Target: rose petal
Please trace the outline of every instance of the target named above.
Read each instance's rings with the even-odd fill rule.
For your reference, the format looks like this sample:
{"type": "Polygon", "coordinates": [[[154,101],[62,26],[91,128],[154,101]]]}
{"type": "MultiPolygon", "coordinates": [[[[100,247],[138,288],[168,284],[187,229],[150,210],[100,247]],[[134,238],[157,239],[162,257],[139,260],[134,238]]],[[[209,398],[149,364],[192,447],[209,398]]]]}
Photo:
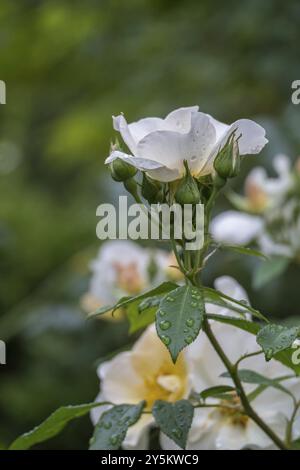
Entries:
{"type": "Polygon", "coordinates": [[[215,140],[215,131],[213,126],[210,122],[209,117],[203,113],[193,113],[191,120],[191,131],[187,134],[171,131],[160,131],[154,132],[145,137],[138,145],[137,152],[138,156],[146,159],[150,159],[159,162],[169,169],[178,171],[180,175],[184,175],[184,168],[183,161],[187,160],[193,172],[197,172],[205,164],[215,140]]]}
{"type": "Polygon", "coordinates": [[[131,133],[129,127],[125,118],[123,115],[116,116],[118,117],[113,116],[113,125],[114,129],[118,131],[121,135],[125,143],[129,149],[133,154],[135,154],[137,145],[137,143],[131,133]]]}
{"type": "Polygon", "coordinates": [[[263,221],[260,217],[243,213],[236,211],[227,211],[218,215],[212,220],[211,227],[211,233],[215,241],[241,245],[245,245],[259,235],[263,228],[263,221]]]}
{"type": "Polygon", "coordinates": [[[199,106],[193,106],[191,107],[183,107],[175,110],[168,114],[165,121],[168,126],[168,130],[171,130],[182,133],[188,133],[191,128],[191,121],[192,113],[197,113],[199,106]]]}
{"type": "Polygon", "coordinates": [[[115,160],[115,159],[119,158],[128,163],[134,166],[138,169],[143,171],[144,170],[153,170],[160,169],[164,167],[165,166],[158,162],[150,159],[146,159],[137,157],[118,151],[113,151],[110,155],[105,161],[106,164],[108,164],[115,160]]]}

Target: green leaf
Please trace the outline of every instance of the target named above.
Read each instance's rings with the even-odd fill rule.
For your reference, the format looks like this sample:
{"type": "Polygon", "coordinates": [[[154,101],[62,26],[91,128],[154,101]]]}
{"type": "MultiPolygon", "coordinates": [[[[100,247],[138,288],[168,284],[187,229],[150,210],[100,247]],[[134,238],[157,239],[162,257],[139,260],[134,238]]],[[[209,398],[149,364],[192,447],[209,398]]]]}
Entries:
{"type": "MultiPolygon", "coordinates": [[[[269,385],[259,385],[257,388],[247,395],[249,401],[252,401],[256,399],[268,386],[269,385]]],[[[278,377],[274,379],[272,379],[279,383],[289,379],[294,378],[294,375],[289,375],[287,376],[278,377]]]]}
{"type": "Polygon", "coordinates": [[[181,448],[185,449],[189,430],[192,423],[194,412],[194,406],[187,400],[181,400],[174,403],[159,400],[154,403],[152,411],[154,417],[157,424],[163,433],[167,435],[171,439],[181,448]]]}
{"type": "Polygon", "coordinates": [[[208,388],[202,391],[199,395],[201,399],[206,400],[206,398],[211,397],[219,397],[221,398],[229,392],[235,391],[235,388],[231,386],[225,385],[219,385],[221,386],[216,386],[208,388]]]}
{"type": "Polygon", "coordinates": [[[124,308],[128,307],[132,303],[140,303],[143,299],[147,299],[147,298],[165,294],[177,288],[177,284],[170,282],[163,282],[162,284],[150,290],[136,296],[132,297],[124,297],[119,300],[115,305],[111,306],[107,306],[101,307],[88,315],[88,318],[93,318],[103,314],[109,311],[115,312],[114,311],[120,308],[124,308]]]}
{"type": "Polygon", "coordinates": [[[43,422],[32,430],[18,437],[9,447],[10,450],[24,450],[28,449],[34,445],[49,439],[53,437],[63,430],[64,427],[72,420],[85,415],[93,408],[102,405],[106,403],[92,403],[80,405],[60,407],[43,422]]]}
{"type": "Polygon", "coordinates": [[[209,314],[208,312],[207,317],[209,319],[211,319],[222,323],[229,324],[233,326],[248,332],[255,335],[260,331],[261,327],[258,323],[252,322],[244,319],[222,315],[214,314],[209,314]]]}
{"type": "Polygon", "coordinates": [[[280,353],[275,354],[274,359],[277,360],[286,366],[294,371],[297,376],[300,376],[300,366],[299,362],[294,362],[293,360],[293,356],[296,350],[292,348],[288,348],[288,349],[278,352],[280,353]]]}
{"type": "Polygon", "coordinates": [[[125,439],[128,428],[136,423],[141,416],[146,403],[143,401],[136,405],[126,404],[113,406],[112,408],[102,414],[95,428],[94,433],[90,441],[90,450],[115,450],[119,449],[124,439],[125,439]]]}
{"type": "Polygon", "coordinates": [[[269,361],[275,354],[279,352],[287,349],[291,347],[299,334],[300,334],[300,327],[289,327],[273,324],[269,324],[260,330],[257,336],[257,342],[262,348],[265,354],[266,360],[269,361]]]}
{"type": "MultiPolygon", "coordinates": [[[[250,384],[255,384],[267,387],[272,387],[277,389],[287,394],[292,397],[293,397],[292,393],[287,389],[281,385],[277,379],[270,379],[252,370],[244,369],[242,369],[238,371],[238,373],[239,377],[242,382],[250,384]]],[[[222,377],[226,377],[230,378],[230,374],[226,371],[225,373],[220,376],[222,377]]]]}
{"type": "MultiPolygon", "coordinates": [[[[225,316],[226,315],[209,314],[208,312],[207,316],[208,318],[222,323],[229,324],[236,327],[255,335],[260,331],[262,327],[257,323],[246,320],[240,318],[225,316]]],[[[290,348],[279,352],[274,355],[274,359],[280,362],[284,365],[293,370],[297,374],[295,375],[300,375],[300,364],[293,363],[292,357],[296,350],[290,348]]]]}
{"type": "Polygon", "coordinates": [[[244,317],[247,312],[245,309],[233,304],[231,304],[223,299],[213,290],[210,292],[205,290],[207,288],[204,288],[204,289],[205,304],[210,303],[240,314],[240,316],[244,317]]]}
{"type": "Polygon", "coordinates": [[[232,303],[231,305],[227,303],[228,308],[237,311],[233,306],[237,305],[242,308],[241,312],[244,313],[247,311],[257,318],[265,322],[269,322],[269,320],[260,312],[252,307],[245,301],[235,299],[221,292],[211,288],[205,287],[203,289],[206,301],[213,303],[217,302],[219,298],[228,302],[232,303]]]}
{"type": "Polygon", "coordinates": [[[239,245],[231,245],[223,244],[219,247],[222,249],[227,249],[234,252],[245,255],[258,257],[264,260],[268,260],[269,259],[265,254],[258,250],[257,250],[247,247],[239,245]]]}
{"type": "Polygon", "coordinates": [[[108,312],[113,310],[114,308],[114,306],[105,305],[100,307],[94,311],[90,313],[89,313],[87,318],[90,319],[104,314],[108,312]]]}
{"type": "Polygon", "coordinates": [[[175,363],[179,353],[185,347],[196,339],[202,326],[203,317],[205,312],[205,306],[202,291],[195,287],[187,286],[183,286],[176,289],[168,295],[163,298],[156,315],[156,326],[158,335],[170,352],[173,362],[175,363]]]}
{"type": "Polygon", "coordinates": [[[158,307],[150,307],[140,312],[139,300],[127,306],[126,310],[126,314],[130,324],[129,333],[132,334],[141,329],[146,327],[151,324],[155,321],[155,317],[158,307]]]}
{"type": "Polygon", "coordinates": [[[159,296],[155,296],[144,299],[139,305],[138,308],[139,313],[142,313],[152,307],[158,307],[161,301],[162,297],[161,295],[159,296]]]}
{"type": "Polygon", "coordinates": [[[177,288],[178,287],[176,283],[170,282],[163,282],[162,284],[150,290],[138,295],[134,297],[129,297],[122,299],[115,305],[114,310],[115,310],[122,307],[122,308],[126,307],[131,303],[138,301],[142,301],[143,299],[147,299],[147,298],[165,294],[177,288]]]}
{"type": "Polygon", "coordinates": [[[255,289],[259,289],[272,280],[284,272],[290,262],[290,259],[286,257],[275,257],[270,259],[266,262],[259,265],[258,269],[255,270],[253,278],[253,286],[255,289]]]}

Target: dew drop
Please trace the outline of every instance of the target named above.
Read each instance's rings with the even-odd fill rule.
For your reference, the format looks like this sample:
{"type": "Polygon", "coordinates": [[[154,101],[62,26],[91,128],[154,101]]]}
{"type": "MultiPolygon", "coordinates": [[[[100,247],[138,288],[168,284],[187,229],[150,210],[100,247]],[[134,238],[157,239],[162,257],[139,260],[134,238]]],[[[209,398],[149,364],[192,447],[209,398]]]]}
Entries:
{"type": "Polygon", "coordinates": [[[190,318],[186,320],[186,324],[188,327],[192,327],[194,324],[194,319],[190,318]]]}
{"type": "Polygon", "coordinates": [[[172,302],[174,301],[174,298],[169,296],[166,298],[167,301],[172,302]]]}
{"type": "Polygon", "coordinates": [[[166,335],[162,335],[161,338],[162,342],[167,346],[171,343],[171,341],[170,337],[166,335]]]}
{"type": "Polygon", "coordinates": [[[195,302],[191,302],[191,306],[193,307],[197,307],[197,303],[195,302]]]}
{"type": "Polygon", "coordinates": [[[163,321],[160,321],[159,325],[162,330],[166,330],[170,328],[171,327],[171,323],[170,322],[166,320],[161,320],[163,321]]]}
{"type": "Polygon", "coordinates": [[[193,341],[193,337],[191,336],[187,336],[185,339],[185,343],[187,344],[191,344],[193,341]]]}
{"type": "Polygon", "coordinates": [[[172,428],[171,434],[176,438],[180,439],[182,436],[182,431],[180,429],[176,428],[174,428],[173,430],[172,428]]]}
{"type": "Polygon", "coordinates": [[[112,423],[110,422],[105,422],[104,421],[103,426],[105,429],[110,429],[112,425],[112,423]]]}
{"type": "Polygon", "coordinates": [[[112,445],[116,445],[118,441],[118,436],[116,435],[112,435],[109,440],[112,445]]]}
{"type": "Polygon", "coordinates": [[[164,310],[159,310],[159,314],[161,317],[165,316],[166,312],[162,311],[164,310]]]}

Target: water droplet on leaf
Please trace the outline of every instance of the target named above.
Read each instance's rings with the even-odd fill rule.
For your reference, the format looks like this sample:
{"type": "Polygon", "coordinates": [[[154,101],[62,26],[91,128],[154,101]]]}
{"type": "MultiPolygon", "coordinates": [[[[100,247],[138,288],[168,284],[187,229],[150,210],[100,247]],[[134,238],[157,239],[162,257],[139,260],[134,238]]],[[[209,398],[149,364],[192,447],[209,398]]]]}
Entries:
{"type": "Polygon", "coordinates": [[[112,445],[116,445],[118,441],[118,436],[116,435],[112,435],[109,440],[112,445]]]}
{"type": "Polygon", "coordinates": [[[176,428],[175,428],[173,429],[172,429],[171,433],[175,438],[180,439],[182,436],[182,431],[180,429],[176,428]]]}
{"type": "Polygon", "coordinates": [[[162,335],[161,338],[162,342],[167,346],[171,343],[171,341],[170,337],[166,335],[162,335]]]}
{"type": "Polygon", "coordinates": [[[165,320],[164,320],[160,322],[159,325],[162,330],[166,330],[170,328],[171,327],[171,323],[169,321],[165,320]]]}
{"type": "Polygon", "coordinates": [[[191,344],[193,341],[193,337],[192,336],[188,336],[185,338],[185,342],[188,344],[191,344]]]}

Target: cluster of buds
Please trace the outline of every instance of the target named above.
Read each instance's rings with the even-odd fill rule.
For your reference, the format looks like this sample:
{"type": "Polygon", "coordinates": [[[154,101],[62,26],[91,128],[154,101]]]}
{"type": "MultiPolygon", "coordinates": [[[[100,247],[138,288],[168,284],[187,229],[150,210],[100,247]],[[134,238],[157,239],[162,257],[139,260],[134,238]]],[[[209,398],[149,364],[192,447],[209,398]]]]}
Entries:
{"type": "MultiPolygon", "coordinates": [[[[184,161],[185,174],[177,183],[174,195],[175,200],[179,205],[190,204],[197,204],[206,200],[205,191],[213,186],[219,190],[226,184],[227,179],[235,177],[239,173],[241,160],[239,152],[238,141],[241,136],[236,137],[236,129],[229,136],[225,144],[215,157],[214,164],[214,172],[213,179],[208,174],[209,184],[202,180],[208,177],[201,177],[197,178],[192,175],[187,160],[184,161]]],[[[134,178],[138,170],[134,166],[120,158],[117,158],[110,163],[110,170],[113,179],[118,182],[123,182],[124,186],[133,196],[137,196],[138,186],[134,178]]],[[[144,171],[141,184],[140,183],[142,197],[150,204],[154,204],[166,202],[165,191],[166,184],[157,181],[151,177],[144,171]]],[[[118,143],[113,145],[112,151],[120,148],[118,143]]]]}

